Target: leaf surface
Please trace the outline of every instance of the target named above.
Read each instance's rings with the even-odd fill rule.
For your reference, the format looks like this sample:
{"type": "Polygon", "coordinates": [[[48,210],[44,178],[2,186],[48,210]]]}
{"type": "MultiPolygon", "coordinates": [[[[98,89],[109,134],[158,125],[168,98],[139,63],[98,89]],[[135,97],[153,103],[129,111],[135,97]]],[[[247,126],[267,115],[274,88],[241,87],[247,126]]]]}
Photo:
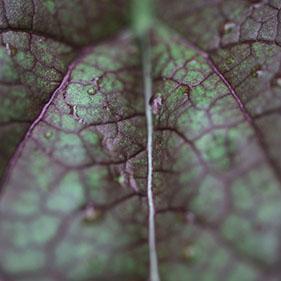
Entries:
{"type": "MultiPolygon", "coordinates": [[[[157,2],[160,19],[166,23],[156,22],[150,34],[153,95],[150,102],[153,119],[153,192],[155,211],[156,241],[160,279],[166,281],[178,280],[227,281],[255,281],[264,280],[277,281],[280,275],[280,230],[281,200],[278,148],[280,140],[276,132],[278,126],[278,69],[280,52],[277,39],[250,39],[223,37],[219,28],[221,11],[242,24],[250,17],[250,11],[265,24],[264,10],[274,7],[279,3],[259,4],[249,1],[179,1],[172,2],[163,0],[157,2]]],[[[59,40],[59,35],[51,34],[58,39],[44,42],[46,46],[56,45],[54,57],[67,54],[67,59],[62,59],[62,75],[56,77],[60,84],[45,92],[45,105],[40,108],[35,104],[36,111],[22,131],[24,138],[13,155],[6,173],[1,196],[0,213],[0,277],[5,280],[124,280],[145,281],[149,275],[149,264],[147,186],[147,135],[141,50],[133,34],[123,30],[118,35],[93,46],[81,48],[87,38],[77,32],[83,39],[71,39],[74,45],[59,40]]],[[[14,56],[3,56],[14,73],[14,56]]],[[[58,60],[48,60],[49,69],[54,69],[58,60]]],[[[19,121],[31,105],[27,105],[18,116],[19,121]]]]}
{"type": "Polygon", "coordinates": [[[14,153],[17,146],[34,120],[48,100],[52,92],[58,87],[66,72],[69,64],[79,52],[80,47],[101,39],[113,33],[121,27],[125,21],[124,13],[126,9],[125,1],[106,1],[102,3],[98,1],[57,1],[51,0],[37,1],[1,1],[0,6],[0,89],[1,93],[0,98],[0,140],[2,144],[0,150],[0,178],[2,177],[8,161],[14,153]]]}

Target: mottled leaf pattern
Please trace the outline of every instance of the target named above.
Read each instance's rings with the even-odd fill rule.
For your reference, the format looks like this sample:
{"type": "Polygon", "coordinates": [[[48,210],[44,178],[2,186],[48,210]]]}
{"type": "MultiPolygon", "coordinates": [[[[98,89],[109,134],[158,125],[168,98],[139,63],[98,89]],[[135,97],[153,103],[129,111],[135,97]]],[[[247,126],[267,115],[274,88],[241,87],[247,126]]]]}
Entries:
{"type": "Polygon", "coordinates": [[[0,61],[1,65],[0,72],[0,139],[1,143],[0,154],[0,178],[1,178],[8,160],[14,152],[17,145],[24,135],[32,122],[49,98],[51,93],[58,87],[66,72],[68,64],[79,52],[79,47],[101,39],[119,29],[124,22],[125,1],[104,1],[65,1],[45,0],[39,1],[35,0],[21,1],[16,0],[8,1],[2,0],[0,4],[0,61]],[[107,15],[111,15],[110,20],[107,15]]]}
{"type": "Polygon", "coordinates": [[[279,146],[281,137],[275,133],[281,128],[280,109],[280,64],[281,52],[280,45],[281,39],[280,14],[281,4],[280,0],[256,1],[203,1],[175,1],[171,4],[169,0],[158,1],[160,9],[169,5],[173,5],[170,9],[162,10],[162,15],[165,20],[186,38],[202,49],[208,52],[210,59],[214,61],[221,73],[233,88],[243,106],[243,110],[256,133],[257,138],[262,146],[268,162],[281,182],[281,158],[279,146]]]}
{"type": "MultiPolygon", "coordinates": [[[[1,57],[0,134],[3,145],[1,149],[2,172],[6,169],[2,189],[0,209],[0,279],[7,281],[99,280],[146,281],[149,275],[149,255],[147,221],[148,212],[146,191],[147,169],[145,108],[143,94],[141,52],[137,41],[131,33],[119,27],[125,22],[125,2],[92,1],[2,1],[1,16],[3,24],[1,57]],[[119,28],[119,35],[90,46],[82,47],[111,33],[119,28]],[[97,13],[90,12],[89,7],[115,17],[110,20],[97,13]],[[87,21],[73,19],[73,14],[86,17],[87,21]],[[88,29],[83,28],[90,22],[98,22],[88,29]],[[50,16],[50,24],[44,21],[50,16]],[[53,30],[52,25],[62,27],[53,30]]],[[[158,0],[156,4],[161,22],[157,22],[149,35],[151,46],[153,96],[150,101],[154,118],[153,159],[153,188],[156,212],[156,240],[161,281],[251,281],[280,281],[281,184],[280,137],[277,132],[281,126],[280,115],[280,55],[278,22],[281,1],[222,1],[158,0]]]]}

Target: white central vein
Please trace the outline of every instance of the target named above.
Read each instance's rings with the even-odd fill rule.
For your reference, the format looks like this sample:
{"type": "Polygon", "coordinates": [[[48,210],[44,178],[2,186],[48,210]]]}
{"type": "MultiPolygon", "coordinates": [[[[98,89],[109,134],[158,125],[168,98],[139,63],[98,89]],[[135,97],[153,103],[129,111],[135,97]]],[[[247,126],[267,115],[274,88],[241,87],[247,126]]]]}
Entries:
{"type": "Polygon", "coordinates": [[[150,104],[150,100],[152,96],[152,89],[151,66],[151,60],[150,45],[149,40],[147,34],[142,37],[141,43],[142,45],[142,56],[143,72],[144,86],[145,104],[145,108],[147,128],[147,150],[148,166],[147,189],[148,207],[149,213],[148,224],[148,235],[150,262],[150,281],[160,281],[159,273],[158,268],[158,262],[156,245],[155,222],[155,210],[153,194],[152,186],[153,172],[153,123],[152,110],[150,104]]]}

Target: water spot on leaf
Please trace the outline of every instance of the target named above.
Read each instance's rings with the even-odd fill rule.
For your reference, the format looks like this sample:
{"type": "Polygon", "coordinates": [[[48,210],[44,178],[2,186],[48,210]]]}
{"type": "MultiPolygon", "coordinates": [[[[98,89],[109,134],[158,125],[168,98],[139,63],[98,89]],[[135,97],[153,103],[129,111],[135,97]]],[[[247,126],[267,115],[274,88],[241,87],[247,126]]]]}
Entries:
{"type": "Polygon", "coordinates": [[[152,109],[153,114],[158,115],[161,110],[163,103],[162,97],[160,93],[157,93],[159,94],[155,94],[157,95],[152,97],[151,98],[149,102],[150,105],[152,109]]]}
{"type": "Polygon", "coordinates": [[[50,81],[50,85],[53,87],[55,87],[60,83],[57,81],[50,81]]]}
{"type": "Polygon", "coordinates": [[[16,48],[10,44],[8,43],[6,43],[6,49],[9,56],[15,56],[17,53],[17,48],[16,48]]]}
{"type": "Polygon", "coordinates": [[[226,62],[227,66],[232,66],[235,62],[235,58],[231,57],[227,57],[229,58],[226,58],[226,62]]]}
{"type": "Polygon", "coordinates": [[[262,70],[262,66],[259,64],[255,66],[252,71],[251,75],[253,78],[257,78],[261,76],[264,72],[262,70]]]}
{"type": "Polygon", "coordinates": [[[104,105],[102,106],[104,110],[109,111],[110,111],[110,107],[109,107],[108,103],[104,103],[106,104],[102,104],[104,105]]]}
{"type": "Polygon", "coordinates": [[[122,175],[121,175],[117,178],[117,182],[121,185],[125,183],[125,177],[122,175]]]}
{"type": "Polygon", "coordinates": [[[267,72],[260,70],[258,70],[257,73],[257,77],[261,77],[267,72]]]}
{"type": "Polygon", "coordinates": [[[192,262],[195,258],[196,256],[196,252],[194,246],[191,244],[190,244],[186,246],[182,249],[182,255],[185,260],[189,262],[192,262]]]}
{"type": "Polygon", "coordinates": [[[281,77],[278,77],[276,80],[276,84],[280,87],[281,87],[281,77]]]}
{"type": "Polygon", "coordinates": [[[87,91],[88,94],[90,95],[94,95],[96,92],[94,88],[89,88],[87,91]]]}
{"type": "Polygon", "coordinates": [[[96,222],[100,220],[102,216],[102,211],[96,208],[91,204],[87,206],[86,207],[84,210],[83,218],[85,223],[91,223],[96,222]]]}
{"type": "Polygon", "coordinates": [[[281,77],[280,77],[276,79],[276,83],[280,88],[281,86],[281,77]]]}
{"type": "Polygon", "coordinates": [[[183,96],[185,97],[189,97],[190,95],[190,88],[187,86],[182,86],[179,88],[179,92],[178,93],[183,96]]]}
{"type": "Polygon", "coordinates": [[[69,114],[73,116],[75,120],[77,120],[79,124],[86,124],[86,123],[78,114],[78,112],[77,105],[72,105],[68,104],[68,105],[70,109],[70,110],[69,114]]]}
{"type": "Polygon", "coordinates": [[[221,33],[223,34],[227,34],[231,32],[235,29],[236,25],[234,22],[224,22],[221,28],[221,33]]]}
{"type": "Polygon", "coordinates": [[[52,138],[53,134],[53,132],[51,131],[46,131],[44,135],[45,138],[49,140],[50,139],[52,138]]]}
{"type": "Polygon", "coordinates": [[[84,124],[85,126],[86,122],[81,118],[78,120],[79,124],[84,124]]]}
{"type": "Polygon", "coordinates": [[[77,119],[79,118],[77,114],[77,105],[73,105],[72,108],[72,112],[73,116],[77,119]]]}

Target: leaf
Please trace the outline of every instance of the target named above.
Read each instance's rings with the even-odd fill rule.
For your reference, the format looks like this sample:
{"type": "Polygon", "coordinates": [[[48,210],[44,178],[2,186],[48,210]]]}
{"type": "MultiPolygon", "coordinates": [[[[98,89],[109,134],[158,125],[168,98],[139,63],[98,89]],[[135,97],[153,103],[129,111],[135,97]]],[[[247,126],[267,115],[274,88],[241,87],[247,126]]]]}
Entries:
{"type": "Polygon", "coordinates": [[[216,1],[208,1],[207,5],[202,1],[173,1],[171,9],[166,9],[164,14],[163,8],[170,5],[170,1],[162,0],[159,7],[165,20],[186,38],[190,40],[208,53],[210,58],[217,66],[220,72],[233,88],[241,105],[244,109],[244,113],[252,124],[256,132],[257,138],[262,146],[268,162],[277,177],[281,179],[281,161],[279,145],[280,138],[275,132],[281,128],[280,109],[280,54],[281,32],[279,26],[279,17],[278,13],[281,6],[280,1],[267,1],[270,3],[263,3],[263,1],[224,1],[220,3],[216,1]]]}
{"type": "Polygon", "coordinates": [[[124,20],[120,20],[124,12],[120,7],[124,6],[124,0],[114,1],[114,4],[103,4],[98,1],[84,1],[82,5],[79,0],[71,1],[57,1],[51,0],[37,1],[16,1],[1,1],[0,6],[0,61],[1,65],[0,74],[0,89],[1,93],[0,100],[1,104],[0,113],[0,140],[2,144],[0,151],[0,177],[2,177],[7,162],[14,152],[16,147],[33,121],[49,98],[52,92],[58,87],[66,72],[68,64],[72,61],[79,51],[79,46],[87,44],[93,40],[98,40],[112,33],[123,25],[124,20]],[[107,15],[113,15],[109,21],[107,15]]]}
{"type": "MultiPolygon", "coordinates": [[[[51,39],[44,44],[49,47],[56,43],[54,57],[67,53],[68,60],[64,60],[64,74],[55,78],[61,81],[59,86],[45,92],[45,106],[33,105],[36,111],[29,119],[32,124],[29,129],[19,126],[25,136],[15,152],[5,175],[0,206],[0,277],[5,280],[124,280],[144,281],[151,273],[148,219],[151,209],[147,204],[148,155],[147,150],[147,109],[153,114],[153,195],[155,211],[156,243],[160,279],[166,281],[200,280],[204,281],[231,280],[251,281],[262,280],[278,281],[280,274],[280,181],[278,147],[280,140],[275,131],[278,126],[278,85],[269,83],[278,72],[279,47],[277,43],[256,39],[218,44],[216,24],[221,11],[243,23],[250,11],[259,15],[262,23],[265,11],[277,3],[266,4],[226,1],[220,4],[216,1],[177,1],[173,3],[163,0],[157,3],[160,19],[166,23],[155,22],[147,38],[150,43],[153,95],[150,101],[150,109],[145,107],[142,62],[143,51],[132,33],[123,30],[108,40],[82,49],[51,39]],[[204,31],[208,26],[210,33],[204,31]]],[[[13,74],[17,68],[7,60],[12,57],[4,56],[13,74]]],[[[24,109],[19,105],[22,112],[16,119],[21,120],[30,105],[24,109]]],[[[47,63],[50,69],[56,69],[54,58],[47,63]]],[[[20,138],[12,138],[17,145],[20,138]]],[[[23,70],[16,74],[22,78],[23,70]]],[[[47,81],[49,75],[42,75],[47,81]]],[[[46,88],[40,84],[42,91],[46,88]]]]}

